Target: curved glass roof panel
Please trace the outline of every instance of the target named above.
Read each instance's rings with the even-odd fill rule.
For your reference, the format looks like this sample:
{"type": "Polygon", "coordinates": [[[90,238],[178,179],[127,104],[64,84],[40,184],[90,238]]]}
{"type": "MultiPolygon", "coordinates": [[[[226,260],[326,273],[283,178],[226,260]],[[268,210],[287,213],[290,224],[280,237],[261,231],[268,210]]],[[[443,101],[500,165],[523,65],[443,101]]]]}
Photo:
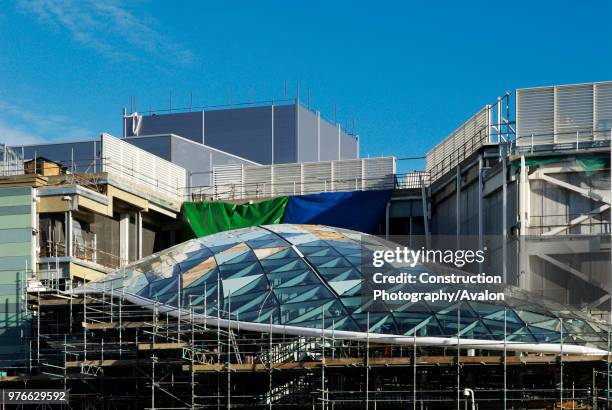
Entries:
{"type": "MultiPolygon", "coordinates": [[[[457,336],[487,340],[504,340],[504,328],[507,340],[529,343],[557,343],[562,340],[573,344],[603,348],[607,345],[607,331],[601,323],[586,315],[512,287],[498,287],[506,296],[503,302],[463,302],[459,304],[420,302],[395,305],[392,309],[383,304],[377,304],[377,309],[369,308],[369,321],[360,296],[362,287],[368,285],[360,268],[362,246],[371,245],[390,248],[394,245],[376,237],[342,229],[322,226],[280,224],[268,226],[246,228],[214,234],[203,238],[191,240],[150,256],[98,281],[106,289],[120,289],[143,298],[177,307],[193,308],[196,313],[222,317],[230,311],[242,320],[258,323],[268,323],[272,319],[274,324],[316,328],[326,327],[341,330],[365,332],[369,322],[369,331],[394,335],[449,337],[457,336]]],[[[413,284],[404,290],[423,291],[435,289],[436,285],[413,284]]],[[[436,274],[435,268],[427,265],[418,265],[411,270],[436,274]]],[[[466,285],[444,285],[447,292],[470,287],[466,285]]]]}

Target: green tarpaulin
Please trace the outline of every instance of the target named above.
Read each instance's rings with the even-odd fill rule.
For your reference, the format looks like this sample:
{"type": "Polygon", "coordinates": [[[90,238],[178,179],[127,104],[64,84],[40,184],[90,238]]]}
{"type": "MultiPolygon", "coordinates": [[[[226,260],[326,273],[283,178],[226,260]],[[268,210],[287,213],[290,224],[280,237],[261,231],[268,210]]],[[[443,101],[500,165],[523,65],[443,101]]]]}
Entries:
{"type": "MultiPolygon", "coordinates": [[[[584,170],[587,176],[589,176],[596,172],[607,168],[609,161],[608,157],[599,157],[595,156],[589,157],[567,158],[560,156],[556,156],[534,157],[525,159],[525,165],[528,167],[534,167],[542,165],[565,162],[573,162],[584,170]]],[[[520,161],[516,159],[515,165],[520,168],[520,161]]]]}
{"type": "Polygon", "coordinates": [[[289,197],[284,196],[262,202],[238,205],[224,202],[187,202],[183,204],[183,240],[195,237],[201,237],[215,233],[233,229],[260,225],[281,223],[289,197]]]}

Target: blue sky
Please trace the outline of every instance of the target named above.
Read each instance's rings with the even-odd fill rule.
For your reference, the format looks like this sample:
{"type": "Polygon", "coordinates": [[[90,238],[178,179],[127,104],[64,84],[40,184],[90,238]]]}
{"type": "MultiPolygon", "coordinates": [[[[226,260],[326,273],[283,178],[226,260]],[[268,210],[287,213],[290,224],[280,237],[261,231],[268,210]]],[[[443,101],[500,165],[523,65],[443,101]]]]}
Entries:
{"type": "Polygon", "coordinates": [[[521,87],[612,79],[612,32],[609,28],[612,3],[591,1],[494,2],[478,1],[450,2],[248,2],[56,1],[32,0],[4,4],[0,16],[0,141],[15,143],[92,138],[104,131],[120,136],[122,107],[129,107],[131,94],[137,97],[137,110],[168,108],[170,91],[176,106],[187,106],[192,92],[194,105],[227,104],[230,88],[233,101],[282,99],[284,81],[293,98],[298,80],[303,99],[310,88],[311,105],[320,109],[324,116],[331,118],[335,104],[339,120],[355,124],[361,138],[361,155],[420,156],[467,118],[506,91],[521,87]]]}

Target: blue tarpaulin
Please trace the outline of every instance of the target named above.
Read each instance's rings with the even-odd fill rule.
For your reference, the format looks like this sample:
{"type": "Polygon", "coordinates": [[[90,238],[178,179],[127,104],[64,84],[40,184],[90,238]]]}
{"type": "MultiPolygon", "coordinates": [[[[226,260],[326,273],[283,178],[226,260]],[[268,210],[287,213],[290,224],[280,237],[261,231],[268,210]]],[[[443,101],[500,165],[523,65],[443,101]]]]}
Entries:
{"type": "Polygon", "coordinates": [[[319,224],[350,229],[366,233],[378,233],[378,228],[391,194],[391,190],[377,190],[375,191],[361,191],[313,194],[289,197],[288,202],[283,219],[283,223],[310,224],[319,224]]]}

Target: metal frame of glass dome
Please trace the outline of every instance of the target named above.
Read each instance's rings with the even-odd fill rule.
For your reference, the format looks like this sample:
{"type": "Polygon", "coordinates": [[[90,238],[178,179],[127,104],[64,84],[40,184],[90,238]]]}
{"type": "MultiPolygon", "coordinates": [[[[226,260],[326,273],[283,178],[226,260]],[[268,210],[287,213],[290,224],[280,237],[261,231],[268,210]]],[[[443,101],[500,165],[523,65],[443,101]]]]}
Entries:
{"type": "MultiPolygon", "coordinates": [[[[194,321],[218,324],[222,327],[240,327],[252,331],[266,332],[270,328],[273,332],[303,336],[318,336],[321,317],[327,317],[325,335],[335,334],[347,339],[363,340],[367,337],[391,344],[442,346],[462,345],[489,349],[551,353],[562,352],[584,354],[601,354],[606,345],[605,328],[580,313],[568,312],[564,306],[532,298],[527,293],[508,287],[503,289],[507,296],[505,303],[488,303],[466,302],[454,304],[419,302],[373,310],[362,305],[361,290],[363,275],[360,269],[362,246],[391,246],[373,236],[345,230],[320,226],[290,225],[273,225],[267,227],[247,228],[218,234],[187,242],[148,258],[74,292],[123,292],[132,303],[151,308],[155,303],[161,309],[173,311],[175,316],[185,315],[189,302],[195,305],[194,321]],[[228,312],[233,313],[234,319],[227,317],[228,312]],[[217,299],[223,307],[218,310],[217,299]]],[[[431,268],[417,265],[413,270],[435,272],[431,268]]],[[[407,285],[420,292],[426,285],[407,285]]]]}

